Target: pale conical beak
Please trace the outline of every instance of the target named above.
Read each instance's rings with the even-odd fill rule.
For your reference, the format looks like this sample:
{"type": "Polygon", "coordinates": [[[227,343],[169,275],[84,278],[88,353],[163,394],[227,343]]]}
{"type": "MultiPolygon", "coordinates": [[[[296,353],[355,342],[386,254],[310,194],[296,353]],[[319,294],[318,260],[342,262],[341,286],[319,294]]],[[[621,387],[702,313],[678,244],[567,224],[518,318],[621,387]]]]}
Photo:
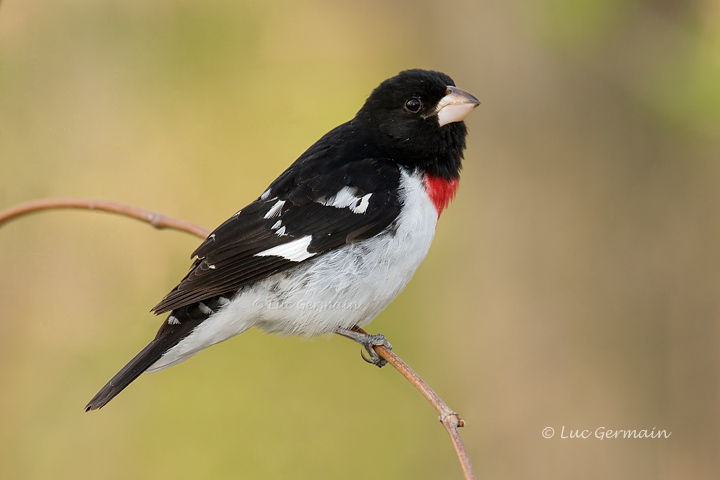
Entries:
{"type": "Polygon", "coordinates": [[[480,104],[477,98],[465,90],[452,86],[447,86],[447,93],[439,102],[436,110],[438,118],[439,125],[443,126],[450,123],[461,121],[473,110],[480,104]]]}

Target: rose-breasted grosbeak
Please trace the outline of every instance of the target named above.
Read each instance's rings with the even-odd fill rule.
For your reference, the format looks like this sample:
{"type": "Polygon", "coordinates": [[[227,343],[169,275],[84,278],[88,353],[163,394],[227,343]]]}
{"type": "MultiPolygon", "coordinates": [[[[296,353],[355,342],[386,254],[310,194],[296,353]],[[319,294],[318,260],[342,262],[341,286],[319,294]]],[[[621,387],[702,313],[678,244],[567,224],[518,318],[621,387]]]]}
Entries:
{"type": "Polygon", "coordinates": [[[152,310],[157,314],[170,312],[153,341],[112,378],[86,406],[86,410],[100,409],[144,371],[152,372],[174,365],[202,350],[255,326],[283,335],[313,336],[337,333],[363,343],[372,356],[371,345],[385,342],[381,336],[366,336],[350,329],[368,324],[402,291],[428,252],[440,214],[456,193],[467,130],[462,120],[480,103],[470,94],[454,86],[453,80],[442,72],[407,70],[379,84],[353,119],[332,130],[309,148],[255,200],[214,230],[193,254],[195,260],[187,276],[152,310]]]}

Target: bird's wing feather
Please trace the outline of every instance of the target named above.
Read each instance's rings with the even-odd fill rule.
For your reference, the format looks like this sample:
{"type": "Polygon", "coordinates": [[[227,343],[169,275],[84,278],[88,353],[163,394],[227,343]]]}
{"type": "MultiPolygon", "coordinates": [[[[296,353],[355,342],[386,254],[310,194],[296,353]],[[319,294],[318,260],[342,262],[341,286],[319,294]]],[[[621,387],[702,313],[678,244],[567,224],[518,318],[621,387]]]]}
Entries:
{"type": "Polygon", "coordinates": [[[305,167],[310,163],[317,166],[317,161],[305,163],[298,161],[271,185],[267,194],[250,204],[221,225],[197,248],[193,255],[196,259],[189,273],[153,310],[158,314],[176,309],[218,295],[231,293],[247,285],[315,258],[351,242],[369,238],[388,228],[397,217],[401,208],[398,190],[400,171],[396,164],[388,161],[369,158],[347,163],[342,167],[325,170],[333,173],[315,172],[305,167]],[[375,173],[373,186],[365,183],[369,171],[375,173]]]}

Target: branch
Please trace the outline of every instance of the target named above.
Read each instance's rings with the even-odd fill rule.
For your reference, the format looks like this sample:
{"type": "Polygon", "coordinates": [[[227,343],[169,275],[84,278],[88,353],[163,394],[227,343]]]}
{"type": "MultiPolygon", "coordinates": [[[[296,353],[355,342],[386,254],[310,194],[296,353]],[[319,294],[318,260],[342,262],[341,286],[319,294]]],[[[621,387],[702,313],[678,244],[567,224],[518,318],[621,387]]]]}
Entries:
{"type": "MultiPolygon", "coordinates": [[[[427,383],[422,380],[410,367],[388,348],[383,345],[375,345],[373,348],[377,354],[389,363],[412,383],[440,414],[439,419],[449,434],[463,471],[466,480],[475,480],[475,476],[468,456],[461,438],[458,431],[458,427],[464,427],[465,423],[456,412],[449,408],[427,383]]],[[[368,334],[362,328],[354,327],[353,330],[363,334],[368,334]]]]}
{"type": "MultiPolygon", "coordinates": [[[[143,221],[159,229],[167,228],[192,234],[204,239],[209,235],[210,231],[186,221],[165,216],[159,213],[109,201],[96,199],[70,198],[51,198],[41,200],[26,202],[4,210],[0,212],[0,227],[11,220],[36,212],[53,209],[79,209],[96,210],[123,215],[143,221]]],[[[466,480],[476,480],[468,455],[457,429],[464,426],[464,422],[457,413],[450,409],[432,389],[405,363],[401,359],[385,346],[379,345],[373,347],[377,354],[394,367],[414,385],[439,413],[439,419],[449,434],[466,480]]],[[[355,327],[356,332],[367,333],[359,327],[355,327]]]]}
{"type": "Polygon", "coordinates": [[[51,209],[80,209],[95,210],[118,214],[137,219],[145,222],[159,229],[165,228],[182,231],[195,235],[204,239],[209,235],[210,231],[186,221],[165,216],[159,213],[106,200],[83,198],[66,198],[58,197],[26,202],[11,207],[0,212],[0,227],[5,223],[28,214],[51,209]]]}

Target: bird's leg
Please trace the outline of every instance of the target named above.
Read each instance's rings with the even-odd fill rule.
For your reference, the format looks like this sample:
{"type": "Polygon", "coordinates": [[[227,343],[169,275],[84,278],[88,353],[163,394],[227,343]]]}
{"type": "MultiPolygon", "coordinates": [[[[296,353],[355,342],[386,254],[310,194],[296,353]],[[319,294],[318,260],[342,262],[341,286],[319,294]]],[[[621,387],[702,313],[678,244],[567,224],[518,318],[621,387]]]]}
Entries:
{"type": "Polygon", "coordinates": [[[370,334],[358,332],[354,327],[350,329],[340,328],[335,329],[335,333],[350,339],[362,345],[368,353],[370,357],[366,357],[364,353],[361,352],[362,358],[367,362],[380,367],[384,366],[387,362],[377,354],[373,348],[373,346],[381,345],[391,350],[392,346],[391,345],[382,334],[370,334]]]}

